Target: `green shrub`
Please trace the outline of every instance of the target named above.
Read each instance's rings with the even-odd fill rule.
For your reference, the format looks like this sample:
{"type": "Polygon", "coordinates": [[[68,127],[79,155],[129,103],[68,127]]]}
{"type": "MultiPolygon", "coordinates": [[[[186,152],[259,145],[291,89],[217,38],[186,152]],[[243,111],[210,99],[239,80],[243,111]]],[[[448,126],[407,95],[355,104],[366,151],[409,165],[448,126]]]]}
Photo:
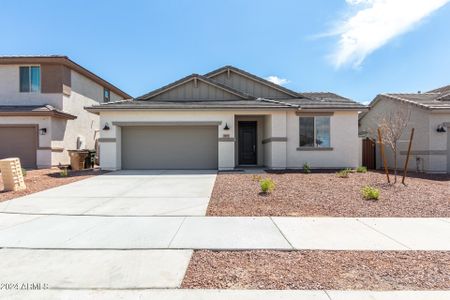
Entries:
{"type": "Polygon", "coordinates": [[[264,193],[268,193],[272,192],[275,188],[275,184],[271,178],[264,178],[266,179],[261,179],[259,182],[261,189],[262,192],[264,193]]]}
{"type": "Polygon", "coordinates": [[[361,192],[363,196],[366,200],[378,200],[380,195],[380,191],[376,188],[369,186],[364,186],[361,191],[361,192]]]}
{"type": "Polygon", "coordinates": [[[304,163],[303,166],[303,171],[306,173],[311,173],[311,168],[309,164],[308,163],[304,163]]]}
{"type": "Polygon", "coordinates": [[[351,170],[347,169],[344,169],[342,170],[338,172],[337,171],[337,176],[341,178],[348,178],[349,176],[349,172],[350,174],[352,170],[350,169],[351,170]]]}
{"type": "Polygon", "coordinates": [[[25,177],[27,176],[27,172],[26,169],[22,168],[21,167],[22,176],[25,177]]]}
{"type": "Polygon", "coordinates": [[[356,170],[356,172],[361,173],[366,173],[367,171],[367,167],[363,166],[359,166],[356,170]]]}
{"type": "Polygon", "coordinates": [[[68,175],[68,169],[66,168],[62,168],[60,172],[60,176],[63,177],[67,177],[68,175]]]}

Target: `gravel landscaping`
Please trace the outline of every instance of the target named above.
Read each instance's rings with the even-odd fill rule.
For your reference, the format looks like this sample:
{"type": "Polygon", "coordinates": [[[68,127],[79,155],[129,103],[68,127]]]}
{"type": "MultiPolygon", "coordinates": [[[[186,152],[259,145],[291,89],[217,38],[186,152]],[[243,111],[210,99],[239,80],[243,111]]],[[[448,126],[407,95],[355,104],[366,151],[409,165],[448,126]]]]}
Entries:
{"type": "Polygon", "coordinates": [[[381,172],[351,173],[348,178],[339,178],[335,172],[309,174],[299,173],[269,174],[265,173],[256,175],[241,173],[220,173],[217,177],[209,206],[206,215],[215,216],[324,216],[347,217],[450,217],[450,175],[422,175],[414,174],[406,180],[406,186],[400,183],[394,184],[387,184],[385,175],[381,172]],[[261,195],[257,176],[272,178],[276,186],[275,190],[269,195],[261,195]],[[361,188],[367,185],[380,189],[380,200],[364,200],[361,194],[361,188]]]}
{"type": "Polygon", "coordinates": [[[181,288],[212,289],[284,289],[373,290],[427,290],[450,289],[450,252],[398,251],[293,251],[286,252],[277,251],[201,251],[194,252],[181,288]]]}
{"type": "Polygon", "coordinates": [[[98,169],[93,169],[78,171],[68,171],[68,176],[63,178],[60,174],[60,170],[56,168],[49,169],[29,170],[24,178],[27,189],[19,191],[3,191],[3,182],[0,175],[0,202],[23,196],[58,186],[74,182],[105,173],[105,172],[98,169]]]}

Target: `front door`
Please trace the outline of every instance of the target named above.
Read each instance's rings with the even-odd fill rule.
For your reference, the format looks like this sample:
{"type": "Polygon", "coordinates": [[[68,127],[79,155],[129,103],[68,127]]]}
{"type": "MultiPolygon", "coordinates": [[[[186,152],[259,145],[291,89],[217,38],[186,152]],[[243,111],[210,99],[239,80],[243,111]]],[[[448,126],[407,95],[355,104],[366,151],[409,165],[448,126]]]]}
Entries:
{"type": "Polygon", "coordinates": [[[257,165],[257,121],[238,121],[238,161],[239,165],[257,165]]]}

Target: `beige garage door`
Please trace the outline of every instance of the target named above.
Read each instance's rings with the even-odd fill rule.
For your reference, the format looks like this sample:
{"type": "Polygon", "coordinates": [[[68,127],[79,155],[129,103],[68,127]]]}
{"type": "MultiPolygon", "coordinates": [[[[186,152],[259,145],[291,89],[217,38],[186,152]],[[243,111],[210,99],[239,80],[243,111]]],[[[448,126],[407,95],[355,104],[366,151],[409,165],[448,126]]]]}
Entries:
{"type": "Polygon", "coordinates": [[[122,127],[122,169],[217,169],[218,165],[218,132],[217,126],[138,126],[136,127],[122,127]]]}
{"type": "Polygon", "coordinates": [[[21,161],[22,167],[27,168],[36,168],[37,135],[37,128],[33,126],[34,127],[27,127],[23,126],[17,127],[9,127],[0,125],[0,159],[10,157],[19,157],[21,161]]]}

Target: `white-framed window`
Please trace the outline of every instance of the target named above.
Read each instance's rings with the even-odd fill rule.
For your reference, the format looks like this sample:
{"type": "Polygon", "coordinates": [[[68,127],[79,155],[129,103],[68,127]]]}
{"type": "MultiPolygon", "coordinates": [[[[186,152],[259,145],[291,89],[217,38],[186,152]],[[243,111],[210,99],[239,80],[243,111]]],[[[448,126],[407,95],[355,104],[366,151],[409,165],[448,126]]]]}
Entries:
{"type": "Polygon", "coordinates": [[[35,93],[40,92],[41,88],[41,73],[40,66],[20,66],[19,69],[19,82],[20,80],[19,88],[20,92],[31,92],[35,93]]]}
{"type": "Polygon", "coordinates": [[[300,147],[311,148],[311,147],[320,148],[327,148],[331,147],[330,138],[330,116],[308,116],[306,117],[299,117],[300,147]]]}
{"type": "Polygon", "coordinates": [[[110,90],[106,88],[104,88],[103,97],[104,97],[103,101],[104,99],[104,102],[110,102],[110,90]]]}

